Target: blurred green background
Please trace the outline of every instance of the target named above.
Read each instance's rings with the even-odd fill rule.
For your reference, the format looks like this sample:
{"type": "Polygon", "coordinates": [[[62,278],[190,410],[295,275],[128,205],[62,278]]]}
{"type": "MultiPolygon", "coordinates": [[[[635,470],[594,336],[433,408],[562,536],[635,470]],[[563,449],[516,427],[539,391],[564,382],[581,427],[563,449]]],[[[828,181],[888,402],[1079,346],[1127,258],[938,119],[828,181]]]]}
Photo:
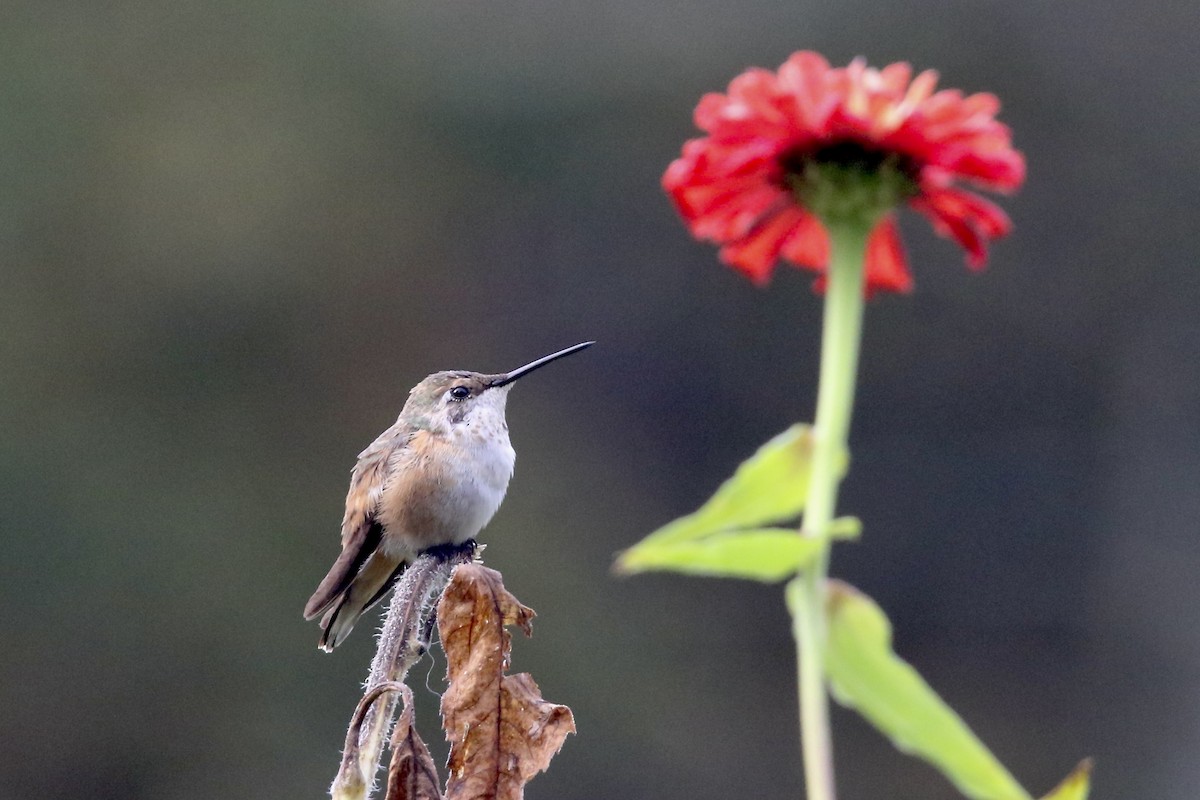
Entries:
{"type": "MultiPolygon", "coordinates": [[[[792,644],[779,587],[672,577],[611,578],[611,554],[697,504],[759,443],[812,412],[819,312],[808,274],[782,268],[769,290],[754,289],[686,235],[657,182],[687,136],[694,102],[750,64],[775,67],[797,48],[940,69],[945,85],[996,92],[1030,166],[1027,189],[1006,205],[1017,225],[981,276],[966,272],[959,252],[912,215],[903,220],[918,287],[911,297],[879,297],[869,308],[851,471],[840,507],[864,519],[864,541],[837,548],[832,569],[877,598],[894,618],[897,644],[1035,794],[1048,790],[1084,755],[1097,757],[1097,798],[1196,797],[1200,743],[1200,536],[1200,271],[1200,100],[1195,2],[743,2],[259,0],[12,2],[0,8],[0,597],[6,618],[0,668],[0,798],[323,797],[373,648],[370,622],[328,657],[300,608],[336,554],[342,500],[355,454],[394,419],[413,383],[438,368],[502,370],[588,337],[600,345],[519,385],[508,412],[519,464],[506,504],[483,536],[487,561],[539,615],[533,640],[516,642],[515,669],[532,671],[548,698],[574,708],[579,728],[530,798],[800,797],[792,644]]],[[[834,718],[844,797],[954,798],[933,770],[903,757],[851,713],[834,718]]],[[[413,672],[426,739],[438,740],[433,711],[443,666],[428,659],[413,672]]]]}

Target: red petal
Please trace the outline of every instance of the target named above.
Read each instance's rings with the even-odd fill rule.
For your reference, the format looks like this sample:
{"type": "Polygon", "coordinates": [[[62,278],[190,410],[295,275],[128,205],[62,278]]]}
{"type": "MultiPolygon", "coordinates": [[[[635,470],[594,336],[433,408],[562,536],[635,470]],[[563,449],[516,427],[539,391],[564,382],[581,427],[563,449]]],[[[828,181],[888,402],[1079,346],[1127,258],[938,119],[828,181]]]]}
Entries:
{"type": "Polygon", "coordinates": [[[783,207],[790,205],[786,197],[778,190],[768,185],[762,185],[748,191],[732,193],[722,198],[714,207],[692,221],[691,228],[694,236],[720,243],[731,241],[747,235],[764,220],[783,207]]]}
{"type": "Polygon", "coordinates": [[[794,54],[780,67],[778,76],[780,91],[785,94],[800,130],[813,134],[821,133],[837,101],[837,94],[832,89],[829,79],[833,72],[825,58],[811,51],[802,51],[794,54]]]}
{"type": "Polygon", "coordinates": [[[789,121],[775,107],[775,99],[759,90],[735,97],[717,93],[711,93],[704,95],[694,112],[694,121],[698,128],[707,132],[716,140],[723,142],[735,142],[756,137],[778,137],[786,131],[789,121]]]}
{"type": "Polygon", "coordinates": [[[882,89],[888,94],[894,96],[903,96],[908,87],[912,72],[911,64],[904,62],[896,62],[885,67],[878,72],[879,80],[882,89]]]}
{"type": "Polygon", "coordinates": [[[866,248],[866,291],[869,297],[877,292],[891,292],[906,293],[912,290],[913,281],[894,214],[887,214],[876,226],[869,237],[866,248]]]}
{"type": "Polygon", "coordinates": [[[965,150],[953,163],[954,172],[982,186],[1005,192],[1012,192],[1023,184],[1025,177],[1025,160],[1021,153],[1008,149],[1002,150],[994,154],[984,154],[976,150],[965,150]]]}
{"type": "Polygon", "coordinates": [[[982,116],[993,119],[1000,109],[1000,101],[994,94],[985,92],[973,94],[963,99],[963,109],[973,116],[982,116]]]}
{"type": "Polygon", "coordinates": [[[1012,224],[1006,213],[992,202],[978,195],[961,189],[951,187],[937,190],[926,194],[924,199],[943,216],[954,216],[969,222],[984,236],[990,239],[1000,238],[1011,232],[1012,224]]]}
{"type": "Polygon", "coordinates": [[[987,235],[989,231],[996,231],[997,236],[1007,232],[1009,224],[1002,211],[985,200],[960,190],[945,189],[915,199],[910,203],[913,208],[928,217],[939,235],[956,240],[966,251],[968,267],[977,270],[983,268],[987,258],[987,239],[996,237],[987,235]],[[972,204],[977,209],[987,209],[983,215],[973,213],[972,204]],[[971,203],[963,202],[964,197],[970,197],[971,203]]]}
{"type": "Polygon", "coordinates": [[[794,206],[789,206],[766,220],[739,241],[731,242],[721,249],[719,254],[722,260],[741,271],[761,286],[766,283],[778,258],[783,241],[805,215],[800,209],[794,206]]]}
{"type": "Polygon", "coordinates": [[[770,189],[764,182],[754,177],[728,180],[717,182],[696,183],[684,182],[665,186],[685,219],[692,220],[709,213],[720,210],[726,206],[730,198],[739,194],[770,189]]]}
{"type": "Polygon", "coordinates": [[[782,257],[797,266],[822,272],[828,265],[830,249],[830,244],[827,231],[815,215],[804,213],[793,229],[781,248],[782,257]]]}

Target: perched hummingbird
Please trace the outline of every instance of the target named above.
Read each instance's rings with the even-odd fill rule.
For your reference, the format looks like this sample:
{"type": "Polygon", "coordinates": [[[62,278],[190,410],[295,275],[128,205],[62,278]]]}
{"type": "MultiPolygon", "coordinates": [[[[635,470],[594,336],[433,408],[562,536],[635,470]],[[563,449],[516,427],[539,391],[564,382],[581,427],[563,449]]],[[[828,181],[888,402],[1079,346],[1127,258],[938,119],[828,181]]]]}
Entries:
{"type": "Polygon", "coordinates": [[[413,388],[396,422],[360,453],[352,472],[341,529],[342,552],[305,607],[306,620],[323,614],[320,647],[329,652],[344,640],[361,614],[383,596],[417,555],[434,546],[463,543],[473,538],[489,522],[503,500],[514,468],[515,453],[511,445],[505,416],[506,398],[513,382],[548,363],[591,346],[590,340],[562,350],[506,373],[484,374],[466,371],[444,371],[430,375],[413,388]]]}

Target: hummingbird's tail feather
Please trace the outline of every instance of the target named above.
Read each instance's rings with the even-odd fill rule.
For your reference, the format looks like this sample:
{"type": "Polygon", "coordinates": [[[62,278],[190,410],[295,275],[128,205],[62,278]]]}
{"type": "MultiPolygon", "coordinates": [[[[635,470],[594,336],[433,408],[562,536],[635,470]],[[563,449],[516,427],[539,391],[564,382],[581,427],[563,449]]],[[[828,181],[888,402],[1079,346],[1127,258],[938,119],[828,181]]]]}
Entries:
{"type": "Polygon", "coordinates": [[[409,565],[409,561],[401,561],[386,581],[373,596],[367,602],[364,607],[364,611],[370,608],[375,604],[380,601],[385,594],[390,591],[409,565]]]}
{"type": "Polygon", "coordinates": [[[376,552],[369,559],[342,594],[334,599],[321,621],[323,632],[318,646],[329,653],[347,637],[360,616],[383,597],[403,572],[409,562],[389,557],[381,552],[376,552]]]}
{"type": "Polygon", "coordinates": [[[305,606],[304,613],[305,619],[313,619],[333,607],[355,579],[361,567],[377,549],[382,537],[382,528],[377,522],[372,521],[357,528],[343,547],[342,552],[305,606]]]}

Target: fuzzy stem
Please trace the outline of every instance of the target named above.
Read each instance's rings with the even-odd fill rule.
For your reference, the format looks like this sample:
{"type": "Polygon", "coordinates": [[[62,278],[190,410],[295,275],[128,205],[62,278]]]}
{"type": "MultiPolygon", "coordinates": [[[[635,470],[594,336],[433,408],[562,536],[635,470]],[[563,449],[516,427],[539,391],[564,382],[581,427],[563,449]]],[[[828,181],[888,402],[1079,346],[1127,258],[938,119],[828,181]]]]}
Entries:
{"type": "Polygon", "coordinates": [[[853,223],[828,224],[832,247],[823,322],[820,373],[814,433],[813,462],[800,535],[819,540],[823,546],[814,564],[794,581],[788,592],[798,649],[798,673],[801,729],[807,800],[836,800],[831,733],[824,667],[825,636],[824,597],[829,561],[829,528],[834,515],[843,459],[847,448],[862,325],[866,242],[871,226],[853,223]]]}
{"type": "Polygon", "coordinates": [[[330,791],[333,800],[367,800],[373,785],[387,732],[391,725],[396,705],[396,693],[380,689],[403,681],[409,669],[425,652],[431,635],[436,599],[446,587],[455,566],[471,561],[477,547],[472,540],[465,545],[436,548],[421,554],[405,571],[398,582],[386,613],[363,699],[352,718],[340,768],[330,791]]]}

